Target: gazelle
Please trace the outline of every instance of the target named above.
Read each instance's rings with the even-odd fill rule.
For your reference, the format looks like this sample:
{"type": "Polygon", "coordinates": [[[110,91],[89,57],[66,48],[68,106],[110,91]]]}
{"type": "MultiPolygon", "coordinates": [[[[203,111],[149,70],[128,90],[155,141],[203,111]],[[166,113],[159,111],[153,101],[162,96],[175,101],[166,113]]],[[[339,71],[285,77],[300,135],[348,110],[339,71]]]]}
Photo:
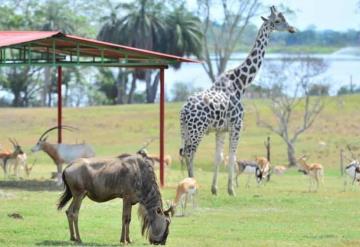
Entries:
{"type": "Polygon", "coordinates": [[[240,160],[235,163],[237,163],[236,170],[236,175],[235,179],[237,188],[238,186],[238,176],[242,174],[248,174],[248,179],[246,185],[246,187],[249,187],[250,179],[251,177],[255,176],[256,180],[258,184],[260,183],[263,177],[262,171],[257,162],[253,161],[245,160],[240,160]]]}
{"type": "Polygon", "coordinates": [[[188,177],[179,182],[177,186],[175,200],[174,198],[173,204],[172,206],[176,209],[180,203],[181,209],[181,216],[184,216],[188,200],[189,202],[189,199],[192,203],[193,208],[195,208],[195,196],[198,190],[198,185],[195,179],[193,178],[188,177]]]}
{"type": "Polygon", "coordinates": [[[261,170],[262,174],[262,178],[266,178],[266,181],[268,181],[270,180],[271,172],[271,165],[267,158],[263,157],[256,157],[256,162],[259,166],[261,170]]]}
{"type": "MultiPolygon", "coordinates": [[[[36,152],[41,150],[48,154],[51,159],[53,160],[57,167],[57,181],[58,185],[62,185],[62,176],[61,178],[62,170],[62,166],[64,163],[69,164],[73,161],[80,158],[90,158],[95,156],[95,153],[90,145],[86,144],[52,144],[47,141],[48,136],[46,136],[48,133],[59,128],[56,126],[45,131],[40,137],[37,143],[31,150],[32,152],[36,152]]],[[[62,126],[61,128],[72,131],[75,128],[68,126],[62,126]]]]}
{"type": "Polygon", "coordinates": [[[353,186],[355,181],[360,181],[360,162],[357,160],[352,160],[348,166],[344,169],[346,173],[348,176],[345,178],[344,183],[344,191],[345,191],[347,184],[348,177],[352,180],[352,184],[353,186]]]}
{"type": "Polygon", "coordinates": [[[284,166],[275,166],[273,169],[273,173],[276,175],[283,175],[286,171],[288,168],[284,166]]]}
{"type": "Polygon", "coordinates": [[[9,137],[9,140],[12,144],[14,149],[13,152],[5,151],[1,153],[0,154],[0,162],[4,172],[4,176],[6,177],[7,176],[8,168],[7,170],[9,162],[16,162],[18,155],[23,155],[24,153],[21,147],[15,139],[10,139],[9,137]]]}
{"type": "Polygon", "coordinates": [[[319,187],[319,183],[322,182],[323,184],[324,169],[322,165],[318,163],[309,163],[309,165],[306,161],[306,157],[307,156],[303,155],[298,160],[299,167],[301,171],[305,174],[309,176],[309,191],[311,191],[312,185],[315,181],[316,185],[316,190],[314,191],[317,191],[319,187]]]}

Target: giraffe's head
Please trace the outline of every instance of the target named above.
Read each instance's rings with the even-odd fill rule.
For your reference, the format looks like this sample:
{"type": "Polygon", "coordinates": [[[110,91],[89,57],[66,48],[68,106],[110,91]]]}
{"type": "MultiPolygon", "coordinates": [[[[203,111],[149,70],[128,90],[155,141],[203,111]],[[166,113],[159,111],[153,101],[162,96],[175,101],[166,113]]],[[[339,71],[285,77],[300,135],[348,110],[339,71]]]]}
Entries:
{"type": "Polygon", "coordinates": [[[262,17],[263,21],[268,23],[272,26],[273,30],[280,31],[287,31],[291,33],[292,33],[296,32],[295,28],[289,25],[286,20],[283,14],[282,13],[277,11],[275,7],[276,6],[273,6],[270,8],[271,12],[270,16],[268,18],[262,17]]]}

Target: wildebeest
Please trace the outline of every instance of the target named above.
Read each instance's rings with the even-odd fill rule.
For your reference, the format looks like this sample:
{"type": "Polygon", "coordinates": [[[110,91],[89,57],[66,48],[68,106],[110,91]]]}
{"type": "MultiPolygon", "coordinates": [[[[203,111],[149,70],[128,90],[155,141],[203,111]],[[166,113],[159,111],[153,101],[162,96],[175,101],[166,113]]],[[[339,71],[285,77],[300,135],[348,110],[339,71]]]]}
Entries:
{"type": "Polygon", "coordinates": [[[111,200],[115,198],[123,198],[122,232],[120,242],[123,243],[130,243],[129,232],[129,227],[131,219],[131,209],[133,204],[140,203],[139,210],[139,214],[142,220],[142,235],[145,234],[151,244],[165,244],[169,233],[170,215],[173,211],[171,206],[168,210],[164,211],[161,196],[153,168],[152,160],[140,155],[132,155],[127,154],[114,158],[107,159],[93,158],[83,158],[75,161],[65,169],[62,176],[65,186],[65,190],[59,201],[58,209],[62,209],[71,198],[73,200],[66,212],[69,224],[70,234],[70,240],[74,241],[81,242],[78,226],[78,216],[82,200],[86,196],[96,202],[103,202],[111,200]]]}

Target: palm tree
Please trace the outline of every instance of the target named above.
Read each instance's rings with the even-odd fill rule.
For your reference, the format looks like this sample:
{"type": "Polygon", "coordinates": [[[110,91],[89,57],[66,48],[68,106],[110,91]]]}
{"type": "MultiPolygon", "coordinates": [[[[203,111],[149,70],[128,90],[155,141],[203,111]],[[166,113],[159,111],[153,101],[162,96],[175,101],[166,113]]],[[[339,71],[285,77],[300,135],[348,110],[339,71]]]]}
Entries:
{"type": "MultiPolygon", "coordinates": [[[[199,18],[187,10],[181,5],[173,10],[166,18],[167,28],[167,46],[165,52],[182,57],[194,55],[199,58],[201,57],[202,47],[202,41],[203,35],[201,31],[201,22],[199,18]]],[[[174,65],[176,69],[180,68],[181,62],[174,65]]]]}
{"type": "MultiPolygon", "coordinates": [[[[102,40],[124,44],[139,48],[165,52],[180,56],[189,55],[193,55],[200,56],[202,35],[200,31],[200,20],[191,13],[185,9],[183,5],[177,7],[172,11],[168,11],[163,1],[151,0],[137,0],[131,4],[120,4],[114,8],[115,10],[111,12],[111,18],[107,17],[107,22],[104,24],[99,33],[98,38],[102,40]],[[114,12],[119,9],[126,11],[125,15],[118,18],[114,12]]],[[[147,70],[135,70],[127,102],[131,103],[132,97],[136,87],[136,79],[145,80],[146,84],[146,98],[148,103],[154,102],[157,94],[157,90],[159,82],[159,76],[158,72],[152,81],[151,75],[153,71],[147,70]]],[[[176,64],[175,67],[179,68],[181,64],[176,64]]]]}

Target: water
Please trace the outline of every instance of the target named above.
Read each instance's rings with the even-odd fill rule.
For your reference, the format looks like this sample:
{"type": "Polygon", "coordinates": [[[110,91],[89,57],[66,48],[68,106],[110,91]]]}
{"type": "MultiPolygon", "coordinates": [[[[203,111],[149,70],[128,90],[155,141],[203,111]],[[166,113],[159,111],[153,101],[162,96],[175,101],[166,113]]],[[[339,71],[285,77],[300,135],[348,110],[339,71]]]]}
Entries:
{"type": "MultiPolygon", "coordinates": [[[[360,86],[360,53],[358,48],[344,48],[332,54],[310,54],[310,56],[324,59],[328,65],[328,70],[320,77],[325,78],[322,83],[330,85],[330,94],[334,95],[342,85],[350,85],[350,77],[352,77],[352,81],[354,85],[360,86]]],[[[172,85],[176,82],[182,82],[190,85],[195,88],[201,88],[206,89],[211,87],[212,83],[206,73],[201,64],[196,64],[184,63],[180,70],[176,71],[173,69],[168,69],[165,75],[167,97],[172,98],[172,85]]],[[[276,54],[266,54],[262,69],[260,70],[254,83],[259,85],[258,80],[262,75],[264,66],[269,63],[274,62],[280,62],[281,58],[285,57],[298,57],[298,55],[280,54],[276,54]]],[[[227,69],[230,69],[235,67],[242,63],[248,54],[246,53],[234,53],[228,64],[227,69]]]]}

